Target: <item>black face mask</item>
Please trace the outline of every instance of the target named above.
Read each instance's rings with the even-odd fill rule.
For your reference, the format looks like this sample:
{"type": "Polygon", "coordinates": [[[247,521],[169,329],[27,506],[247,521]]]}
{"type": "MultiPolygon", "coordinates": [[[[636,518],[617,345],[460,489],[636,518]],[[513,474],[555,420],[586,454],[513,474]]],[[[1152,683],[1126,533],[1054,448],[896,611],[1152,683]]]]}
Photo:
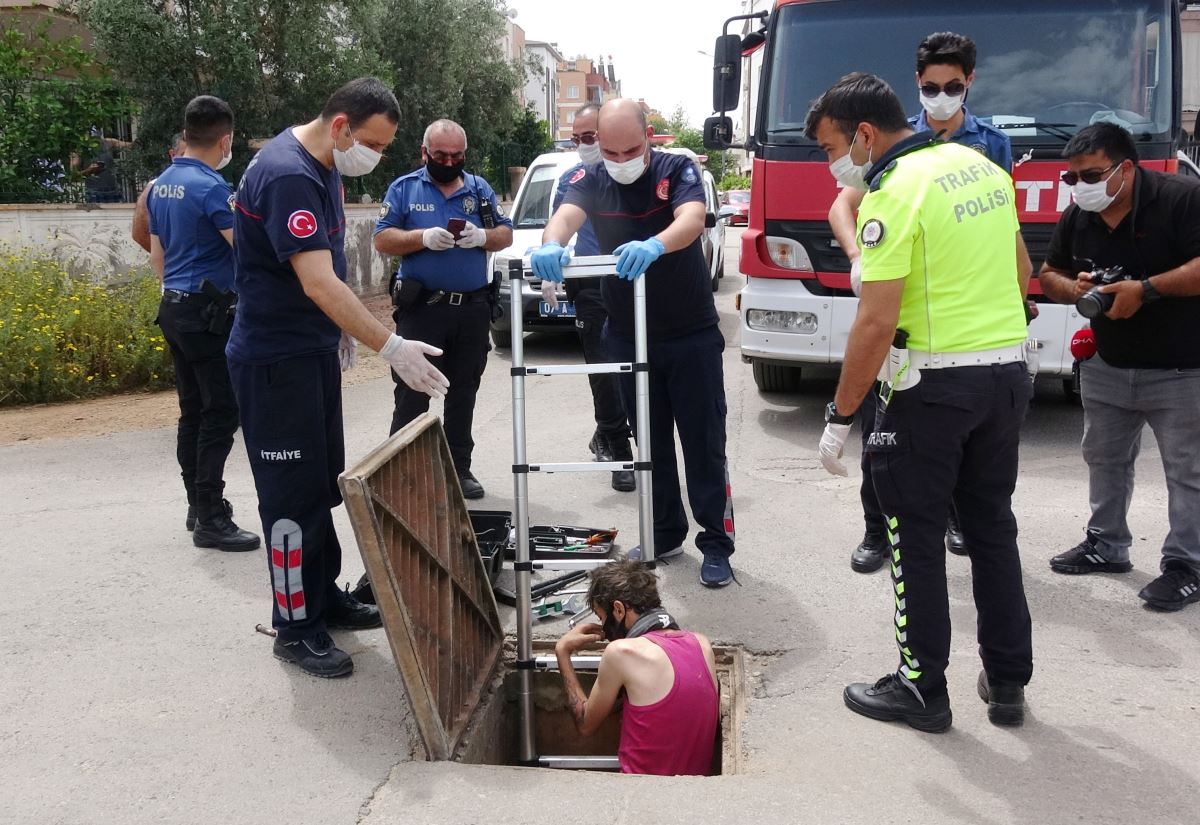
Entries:
{"type": "Polygon", "coordinates": [[[449,165],[439,164],[430,157],[426,161],[426,168],[430,176],[436,183],[443,184],[448,184],[456,180],[462,175],[465,165],[465,160],[454,163],[449,165]]]}
{"type": "Polygon", "coordinates": [[[607,641],[612,641],[626,637],[628,630],[623,626],[623,622],[617,621],[610,611],[602,626],[603,635],[607,641]]]}

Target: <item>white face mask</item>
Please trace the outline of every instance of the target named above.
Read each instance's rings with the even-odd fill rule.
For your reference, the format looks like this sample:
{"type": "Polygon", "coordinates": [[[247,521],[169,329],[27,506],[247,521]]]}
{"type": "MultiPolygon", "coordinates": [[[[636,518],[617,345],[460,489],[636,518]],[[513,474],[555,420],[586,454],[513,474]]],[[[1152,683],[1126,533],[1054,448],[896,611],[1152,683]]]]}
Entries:
{"type": "Polygon", "coordinates": [[[581,161],[586,164],[594,164],[601,161],[602,158],[598,142],[595,142],[589,145],[581,143],[578,147],[578,153],[581,161]]]}
{"type": "Polygon", "coordinates": [[[852,141],[850,149],[845,155],[832,162],[829,166],[830,171],[834,178],[845,187],[866,192],[869,188],[865,180],[866,173],[872,164],[870,151],[866,163],[859,165],[854,163],[851,156],[851,152],[857,140],[858,134],[856,133],[852,141]]]}
{"type": "Polygon", "coordinates": [[[604,164],[608,173],[617,183],[628,185],[636,181],[645,173],[647,166],[644,154],[625,162],[619,163],[605,159],[604,164]]]}
{"type": "Polygon", "coordinates": [[[1110,195],[1106,192],[1109,179],[1120,169],[1119,165],[1104,179],[1094,184],[1089,184],[1081,181],[1072,187],[1072,194],[1077,205],[1083,210],[1091,212],[1102,212],[1110,206],[1123,189],[1124,179],[1116,194],[1110,195]]]}
{"type": "Polygon", "coordinates": [[[215,168],[218,172],[219,171],[226,167],[232,160],[232,144],[230,148],[222,157],[215,168]]]}
{"type": "Polygon", "coordinates": [[[937,121],[947,121],[956,115],[962,107],[966,95],[951,96],[942,91],[932,99],[920,94],[920,102],[928,117],[937,121]]]}
{"type": "Polygon", "coordinates": [[[347,176],[360,176],[368,174],[376,168],[382,158],[382,153],[375,151],[353,139],[351,134],[353,144],[348,150],[339,150],[335,145],[333,152],[335,166],[340,174],[347,176]]]}

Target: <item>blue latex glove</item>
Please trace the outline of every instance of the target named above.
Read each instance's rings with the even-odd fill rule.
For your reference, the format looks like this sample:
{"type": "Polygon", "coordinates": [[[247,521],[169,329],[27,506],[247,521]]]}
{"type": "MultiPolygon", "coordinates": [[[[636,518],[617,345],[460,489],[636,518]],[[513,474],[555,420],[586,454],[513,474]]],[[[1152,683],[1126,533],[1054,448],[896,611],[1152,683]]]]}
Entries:
{"type": "Polygon", "coordinates": [[[571,257],[570,252],[557,242],[548,242],[531,254],[531,264],[534,274],[543,281],[563,282],[562,266],[567,265],[571,257]]]}
{"type": "Polygon", "coordinates": [[[613,254],[619,256],[616,266],[618,276],[631,281],[642,275],[657,259],[665,253],[665,246],[655,236],[643,241],[633,241],[620,245],[614,250],[613,254]]]}

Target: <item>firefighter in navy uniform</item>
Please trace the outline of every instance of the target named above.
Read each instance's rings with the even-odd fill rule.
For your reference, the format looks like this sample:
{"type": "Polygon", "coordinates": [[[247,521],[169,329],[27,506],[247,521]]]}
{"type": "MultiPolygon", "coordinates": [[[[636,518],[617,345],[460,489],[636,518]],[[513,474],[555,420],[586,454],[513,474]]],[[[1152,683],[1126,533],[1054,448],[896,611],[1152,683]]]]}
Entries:
{"type": "MultiPolygon", "coordinates": [[[[446,374],[451,386],[444,407],[445,432],[464,497],[478,500],[486,491],[470,470],[474,441],[471,433],[475,401],[489,348],[489,327],[493,302],[487,265],[487,252],[507,248],[512,242],[512,224],[497,205],[495,193],[483,178],[464,172],[467,138],[461,126],[451,120],[438,120],[427,126],[422,144],[423,167],[394,181],[388,188],[375,230],[375,247],[380,253],[404,258],[392,287],[397,333],[429,342],[445,352],[433,362],[446,374]],[[462,222],[457,233],[449,229],[455,220],[462,222]]],[[[391,434],[428,410],[429,396],[397,380],[391,434]]]]}
{"type": "Polygon", "coordinates": [[[850,684],[843,695],[849,709],[876,720],[902,720],[921,731],[945,731],[953,720],[945,680],[951,639],[946,576],[945,516],[952,499],[957,509],[971,563],[982,666],[977,687],[993,724],[1019,725],[1024,719],[1024,686],[1032,675],[1031,623],[1024,592],[1011,500],[1018,469],[1019,430],[1033,390],[1025,361],[1027,269],[1017,267],[1022,248],[1012,180],[1003,169],[968,147],[937,141],[930,132],[914,133],[893,90],[877,76],[854,74],[842,79],[813,103],[805,129],[827,154],[836,178],[849,180],[855,170],[865,172],[868,190],[859,213],[858,240],[862,255],[862,293],[835,399],[828,407],[818,454],[827,470],[845,476],[841,455],[857,408],[879,377],[879,411],[867,443],[872,477],[886,521],[894,588],[895,634],[901,657],[897,669],[874,683],[850,684]]]}
{"type": "Polygon", "coordinates": [[[330,510],[342,502],[337,482],[344,465],[340,372],[353,364],[358,339],[376,351],[409,384],[435,396],[444,393],[446,379],[425,359],[441,350],[392,334],[372,316],[346,284],[342,175],[363,175],[372,172],[395,133],[400,111],[393,93],[377,79],[362,77],[334,91],[317,120],[282,131],[261,150],[248,167],[236,194],[235,280],[240,302],[227,353],[269,548],[268,559],[274,597],[275,656],[319,677],[345,676],[354,670],[350,656],[336,646],[326,630],[376,628],[381,622],[377,608],[362,604],[336,586],[342,552],[330,510]]]}
{"type": "Polygon", "coordinates": [[[190,101],[184,111],[184,128],[189,140],[186,149],[156,180],[147,197],[150,259],[164,286],[158,320],[171,352],[181,413],[177,432],[177,456],[188,500],[186,528],[193,531],[193,544],[225,551],[251,551],[260,545],[259,537],[232,522],[232,507],[223,497],[223,471],[238,425],[238,409],[226,362],[225,349],[236,297],[232,291],[234,281],[232,191],[218,171],[230,161],[234,114],[226,102],[211,96],[199,96],[190,101]]]}
{"type": "MultiPolygon", "coordinates": [[[[601,107],[598,131],[603,163],[577,173],[543,235],[543,246],[530,257],[534,272],[542,280],[562,281],[561,266],[571,259],[564,246],[587,219],[593,224],[602,252],[618,256],[618,275],[605,278],[601,289],[609,315],[606,342],[609,355],[617,362],[634,362],[633,319],[633,280],[646,276],[650,432],[634,437],[649,437],[653,460],[654,540],[658,559],[682,554],[689,527],[680,492],[674,433],[679,432],[691,511],[701,530],[695,541],[703,556],[700,577],[706,587],[723,587],[735,580],[729,560],[734,551],[734,525],[725,454],[726,406],[722,366],[724,344],[700,243],[705,213],[703,188],[694,162],[686,156],[651,151],[645,112],[632,100],[616,99],[601,107]]],[[[622,375],[621,394],[629,422],[636,423],[633,375],[622,375]]]]}

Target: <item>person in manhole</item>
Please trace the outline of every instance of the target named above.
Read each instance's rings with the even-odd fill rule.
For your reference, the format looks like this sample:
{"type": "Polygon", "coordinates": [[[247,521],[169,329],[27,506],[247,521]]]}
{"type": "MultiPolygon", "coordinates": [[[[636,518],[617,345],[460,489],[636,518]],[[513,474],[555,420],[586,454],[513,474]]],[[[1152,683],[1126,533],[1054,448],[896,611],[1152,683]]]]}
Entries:
{"type": "Polygon", "coordinates": [[[564,635],[556,644],[556,654],[570,708],[584,737],[596,732],[623,696],[624,704],[618,758],[622,773],[664,775],[708,775],[712,764],[719,713],[714,656],[710,641],[702,634],[681,630],[673,617],[662,608],[654,572],[638,561],[628,560],[612,563],[592,572],[587,601],[601,623],[581,624],[564,635]],[[609,642],[602,654],[596,681],[589,695],[583,691],[570,658],[588,646],[603,639],[609,642]]]}

